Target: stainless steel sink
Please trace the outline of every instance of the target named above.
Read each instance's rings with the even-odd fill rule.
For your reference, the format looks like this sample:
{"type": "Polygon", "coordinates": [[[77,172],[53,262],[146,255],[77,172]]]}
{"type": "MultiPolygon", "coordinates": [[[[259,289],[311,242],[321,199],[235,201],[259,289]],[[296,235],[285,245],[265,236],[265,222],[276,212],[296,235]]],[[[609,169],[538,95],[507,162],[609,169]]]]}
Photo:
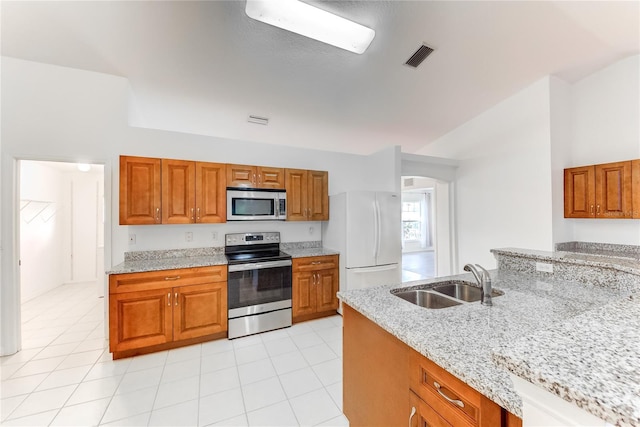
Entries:
{"type": "MultiPolygon", "coordinates": [[[[391,291],[391,293],[405,300],[421,307],[432,309],[438,309],[450,307],[466,303],[470,303],[480,301],[481,297],[481,289],[478,287],[464,281],[447,281],[435,286],[431,285],[424,285],[424,288],[407,290],[397,289],[391,291]]],[[[505,294],[501,291],[493,289],[492,293],[492,297],[497,297],[505,294]]]]}
{"type": "MultiPolygon", "coordinates": [[[[475,302],[481,300],[481,288],[462,282],[454,282],[434,287],[433,290],[440,293],[450,296],[454,298],[468,302],[475,302]]],[[[493,289],[492,293],[492,297],[496,297],[502,295],[502,292],[493,289]]]]}
{"type": "Polygon", "coordinates": [[[457,302],[451,299],[430,291],[424,290],[411,290],[407,291],[402,291],[393,294],[405,300],[421,307],[433,309],[440,309],[458,305],[462,302],[457,302]]]}

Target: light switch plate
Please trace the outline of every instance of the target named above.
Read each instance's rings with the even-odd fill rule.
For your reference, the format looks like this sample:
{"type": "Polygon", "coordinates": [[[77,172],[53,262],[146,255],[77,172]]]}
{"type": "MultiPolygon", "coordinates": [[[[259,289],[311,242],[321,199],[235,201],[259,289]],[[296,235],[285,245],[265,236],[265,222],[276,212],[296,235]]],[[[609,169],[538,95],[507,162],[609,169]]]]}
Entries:
{"type": "Polygon", "coordinates": [[[536,262],[536,271],[542,272],[553,273],[553,264],[551,263],[536,262]]]}

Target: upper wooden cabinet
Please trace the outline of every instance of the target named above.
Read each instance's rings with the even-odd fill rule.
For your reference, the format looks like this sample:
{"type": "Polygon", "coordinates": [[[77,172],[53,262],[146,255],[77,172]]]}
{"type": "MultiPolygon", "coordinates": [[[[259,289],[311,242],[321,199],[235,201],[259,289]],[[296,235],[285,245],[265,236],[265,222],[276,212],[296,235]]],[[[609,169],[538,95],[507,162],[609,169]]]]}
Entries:
{"type": "Polygon", "coordinates": [[[211,223],[226,222],[226,165],[222,164],[179,160],[120,156],[120,225],[211,223]]]}
{"type": "Polygon", "coordinates": [[[327,171],[320,171],[293,169],[286,169],[285,187],[287,192],[287,220],[294,221],[324,221],[329,219],[328,175],[327,171]]]}
{"type": "Polygon", "coordinates": [[[208,223],[220,223],[226,221],[226,201],[225,164],[162,159],[162,222],[169,224],[208,223]]]}
{"type": "Polygon", "coordinates": [[[227,182],[227,187],[252,188],[281,189],[285,189],[285,170],[282,168],[246,165],[226,164],[227,182]]]}
{"type": "Polygon", "coordinates": [[[195,162],[178,160],[162,159],[162,223],[169,224],[186,224],[195,222],[195,162]]]}
{"type": "MultiPolygon", "coordinates": [[[[639,179],[640,171],[635,172],[635,176],[632,177],[632,166],[636,160],[611,163],[564,169],[564,210],[566,218],[595,218],[618,219],[640,217],[635,208],[639,203],[640,196],[637,189],[633,190],[632,181],[639,179]]],[[[637,183],[635,187],[640,187],[637,183]]]]}
{"type": "Polygon", "coordinates": [[[126,156],[120,156],[120,175],[119,224],[124,225],[158,224],[162,222],[161,211],[161,160],[156,158],[150,158],[126,156]]]}

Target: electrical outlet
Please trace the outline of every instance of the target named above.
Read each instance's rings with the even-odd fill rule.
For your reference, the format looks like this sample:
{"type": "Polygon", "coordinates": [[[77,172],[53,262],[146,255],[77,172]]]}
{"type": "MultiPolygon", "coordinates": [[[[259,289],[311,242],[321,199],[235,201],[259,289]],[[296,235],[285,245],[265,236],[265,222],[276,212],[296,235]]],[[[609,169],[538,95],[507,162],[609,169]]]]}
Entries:
{"type": "Polygon", "coordinates": [[[536,262],[536,271],[542,272],[553,273],[553,264],[550,263],[536,262]]]}
{"type": "Polygon", "coordinates": [[[134,234],[129,234],[129,245],[135,245],[136,243],[136,235],[134,234]]]}
{"type": "Polygon", "coordinates": [[[218,237],[218,233],[215,231],[214,230],[211,234],[212,236],[212,240],[217,241],[218,237]]]}
{"type": "Polygon", "coordinates": [[[188,242],[192,242],[193,240],[193,232],[186,232],[185,235],[185,241],[188,242]]]}
{"type": "Polygon", "coordinates": [[[313,235],[314,231],[314,227],[310,226],[312,227],[309,227],[309,231],[308,229],[310,235],[313,235]]]}

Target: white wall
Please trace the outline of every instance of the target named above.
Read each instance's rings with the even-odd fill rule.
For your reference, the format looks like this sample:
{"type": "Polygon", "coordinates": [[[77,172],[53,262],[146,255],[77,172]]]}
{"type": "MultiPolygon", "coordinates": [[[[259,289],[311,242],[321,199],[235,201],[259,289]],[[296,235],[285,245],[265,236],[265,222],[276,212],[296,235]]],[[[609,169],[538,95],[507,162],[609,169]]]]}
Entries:
{"type": "Polygon", "coordinates": [[[38,162],[22,162],[20,169],[20,196],[21,202],[24,206],[20,213],[20,249],[21,271],[21,301],[25,302],[61,285],[63,281],[63,255],[62,244],[65,225],[64,206],[62,191],[63,185],[63,177],[61,172],[38,162]]]}
{"type": "Polygon", "coordinates": [[[479,263],[487,268],[495,268],[495,260],[489,249],[503,247],[520,247],[545,250],[552,250],[552,205],[549,103],[549,78],[544,78],[485,112],[425,147],[420,154],[457,159],[459,163],[455,187],[456,223],[459,271],[465,263],[479,263]]]}
{"type": "MultiPolygon", "coordinates": [[[[571,162],[564,167],[568,167],[613,162],[640,158],[640,56],[636,55],[620,61],[580,81],[571,87],[571,162]]],[[[640,245],[640,221],[631,219],[616,220],[594,219],[567,219],[565,224],[572,229],[572,240],[581,241],[640,245]]]]}

